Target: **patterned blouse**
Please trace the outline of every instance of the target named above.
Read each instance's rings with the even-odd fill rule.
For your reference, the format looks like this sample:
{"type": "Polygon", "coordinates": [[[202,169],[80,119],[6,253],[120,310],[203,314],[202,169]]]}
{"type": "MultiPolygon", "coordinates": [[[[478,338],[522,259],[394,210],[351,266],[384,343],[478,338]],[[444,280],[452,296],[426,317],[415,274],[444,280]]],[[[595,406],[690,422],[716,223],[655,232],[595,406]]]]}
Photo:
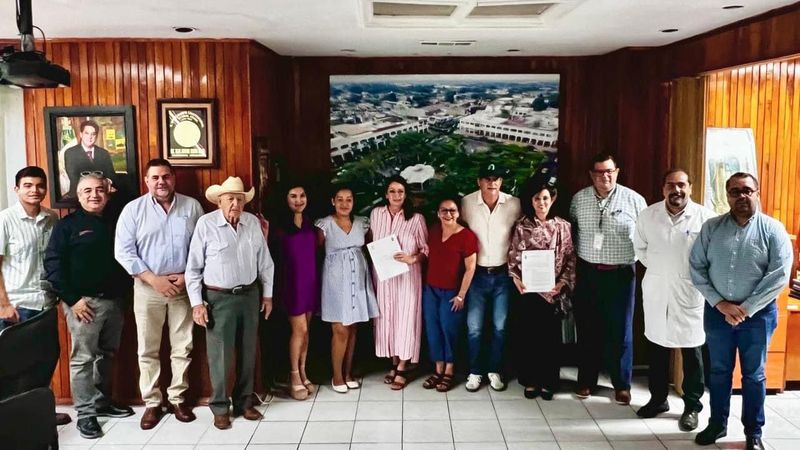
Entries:
{"type": "MultiPolygon", "coordinates": [[[[538,218],[530,219],[523,216],[515,222],[508,253],[508,266],[510,275],[521,279],[521,264],[522,252],[526,250],[544,250],[554,248],[555,253],[556,290],[569,294],[574,291],[576,274],[576,255],[571,236],[571,223],[557,216],[542,223],[538,218]]],[[[548,293],[539,293],[548,303],[553,303],[553,295],[548,293]]]]}

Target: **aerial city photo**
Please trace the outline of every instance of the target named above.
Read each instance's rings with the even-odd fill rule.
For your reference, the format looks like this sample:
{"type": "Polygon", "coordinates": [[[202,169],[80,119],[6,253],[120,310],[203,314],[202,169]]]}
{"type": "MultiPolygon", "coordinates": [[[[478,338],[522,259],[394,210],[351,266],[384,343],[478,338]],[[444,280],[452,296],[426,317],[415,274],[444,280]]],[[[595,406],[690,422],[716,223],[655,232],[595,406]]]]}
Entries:
{"type": "Polygon", "coordinates": [[[355,188],[357,209],[366,211],[382,200],[384,179],[400,173],[409,183],[416,201],[427,214],[442,196],[462,195],[475,190],[478,166],[491,160],[509,171],[504,180],[504,191],[516,194],[521,184],[531,176],[542,177],[555,184],[557,175],[559,74],[486,75],[408,75],[330,76],[330,136],[331,158],[336,181],[348,184],[355,188]]]}

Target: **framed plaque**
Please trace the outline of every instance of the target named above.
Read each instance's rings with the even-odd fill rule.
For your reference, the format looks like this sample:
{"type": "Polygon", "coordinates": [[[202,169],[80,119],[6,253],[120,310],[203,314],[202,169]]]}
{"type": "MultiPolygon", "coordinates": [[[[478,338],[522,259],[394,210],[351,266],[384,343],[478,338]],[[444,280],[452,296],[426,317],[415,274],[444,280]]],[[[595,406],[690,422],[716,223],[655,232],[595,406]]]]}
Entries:
{"type": "Polygon", "coordinates": [[[215,99],[158,99],[158,105],[161,151],[162,157],[170,162],[173,166],[216,167],[218,160],[218,152],[216,140],[215,99]]]}

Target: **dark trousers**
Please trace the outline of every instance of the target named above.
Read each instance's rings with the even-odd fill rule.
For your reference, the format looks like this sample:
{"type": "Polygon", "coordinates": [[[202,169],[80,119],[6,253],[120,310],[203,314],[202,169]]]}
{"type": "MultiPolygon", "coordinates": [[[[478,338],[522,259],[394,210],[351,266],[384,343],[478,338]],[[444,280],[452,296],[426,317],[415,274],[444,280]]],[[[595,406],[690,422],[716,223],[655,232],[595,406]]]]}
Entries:
{"type": "MultiPolygon", "coordinates": [[[[702,346],[690,348],[681,348],[683,373],[682,389],[684,393],[683,397],[685,409],[698,412],[702,410],[702,405],[700,401],[704,391],[704,386],[702,346]]],[[[669,390],[668,384],[669,372],[669,363],[672,349],[649,342],[649,389],[651,396],[650,402],[662,403],[667,401],[669,390]]]]}
{"type": "Polygon", "coordinates": [[[206,329],[207,353],[212,394],[208,405],[215,415],[227,415],[231,403],[227,394],[228,379],[235,360],[236,378],[231,396],[234,412],[241,411],[251,406],[251,395],[254,389],[254,374],[260,303],[258,289],[254,284],[238,295],[207,290],[206,300],[210,309],[210,319],[214,322],[206,329]]]}
{"type": "Polygon", "coordinates": [[[762,437],[762,428],[765,423],[764,406],[766,391],[765,363],[771,337],[777,325],[778,314],[776,302],[774,301],[737,326],[728,325],[721,312],[707,304],[705,308],[704,325],[710,360],[709,387],[711,413],[709,422],[726,427],[729,414],[733,372],[736,354],[738,349],[742,380],[742,419],[745,435],[755,437],[762,437]]]}
{"type": "Polygon", "coordinates": [[[456,348],[464,327],[465,307],[457,311],[452,311],[453,303],[449,302],[458,294],[456,290],[443,289],[429,286],[425,286],[422,297],[423,315],[430,359],[434,362],[454,363],[456,348]]]}
{"type": "Polygon", "coordinates": [[[592,388],[596,386],[600,369],[604,366],[609,374],[615,390],[630,389],[631,384],[633,351],[632,324],[635,295],[635,265],[628,265],[610,270],[599,270],[583,260],[579,260],[577,268],[577,282],[574,308],[578,337],[579,365],[578,386],[592,388]]]}
{"type": "Polygon", "coordinates": [[[19,317],[19,321],[17,322],[8,321],[4,320],[0,320],[0,331],[6,328],[28,320],[38,314],[42,312],[42,310],[38,310],[25,308],[21,307],[16,307],[19,317]]]}
{"type": "Polygon", "coordinates": [[[540,387],[553,392],[558,390],[560,370],[560,358],[559,351],[561,344],[561,335],[562,331],[561,318],[555,315],[555,310],[554,306],[535,293],[515,296],[513,308],[516,340],[516,366],[519,383],[527,387],[540,387]]]}

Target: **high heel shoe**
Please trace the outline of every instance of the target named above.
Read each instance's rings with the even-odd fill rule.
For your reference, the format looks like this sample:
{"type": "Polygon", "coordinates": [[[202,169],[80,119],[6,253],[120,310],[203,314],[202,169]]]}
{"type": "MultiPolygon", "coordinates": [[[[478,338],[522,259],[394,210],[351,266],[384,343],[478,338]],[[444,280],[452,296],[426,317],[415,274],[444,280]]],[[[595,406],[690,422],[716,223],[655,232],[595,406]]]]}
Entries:
{"type": "Polygon", "coordinates": [[[361,385],[360,382],[353,380],[347,381],[346,379],[346,386],[350,389],[359,389],[361,385]]]}
{"type": "MultiPolygon", "coordinates": [[[[303,379],[302,382],[305,387],[308,391],[310,395],[313,395],[315,391],[315,386],[313,382],[312,382],[308,379],[303,379]]],[[[300,365],[300,372],[304,374],[305,374],[305,365],[300,365]]]]}
{"type": "MultiPolygon", "coordinates": [[[[289,395],[294,399],[299,401],[306,400],[309,396],[309,392],[305,385],[301,384],[290,384],[289,395]]],[[[299,371],[290,371],[290,379],[291,381],[291,375],[297,374],[299,378],[299,371]]]]}
{"type": "Polygon", "coordinates": [[[347,393],[349,389],[347,384],[341,385],[335,385],[332,379],[331,384],[331,386],[334,391],[338,393],[343,393],[341,394],[347,393]]]}

